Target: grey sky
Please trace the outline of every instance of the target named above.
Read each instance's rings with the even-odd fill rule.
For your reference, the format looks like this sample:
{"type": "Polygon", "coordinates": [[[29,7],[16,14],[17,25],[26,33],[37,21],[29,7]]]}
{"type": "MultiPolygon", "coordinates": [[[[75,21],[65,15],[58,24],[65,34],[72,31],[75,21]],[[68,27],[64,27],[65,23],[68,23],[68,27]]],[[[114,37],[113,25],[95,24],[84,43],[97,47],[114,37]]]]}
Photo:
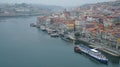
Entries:
{"type": "Polygon", "coordinates": [[[86,4],[91,3],[104,2],[109,1],[113,1],[111,0],[1,0],[0,3],[34,3],[41,4],[52,5],[65,6],[74,6],[86,4]]]}

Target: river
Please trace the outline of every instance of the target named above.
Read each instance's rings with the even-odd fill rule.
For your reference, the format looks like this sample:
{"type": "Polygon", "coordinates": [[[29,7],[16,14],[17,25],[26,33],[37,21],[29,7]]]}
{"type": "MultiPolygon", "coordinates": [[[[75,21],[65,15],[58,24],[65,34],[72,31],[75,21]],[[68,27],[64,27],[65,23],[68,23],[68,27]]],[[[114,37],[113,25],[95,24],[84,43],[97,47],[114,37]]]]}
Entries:
{"type": "Polygon", "coordinates": [[[0,17],[0,67],[120,67],[120,59],[118,58],[113,57],[106,54],[106,55],[109,60],[108,65],[100,63],[89,57],[88,56],[75,53],[73,49],[74,45],[71,43],[66,42],[62,40],[59,38],[52,38],[46,33],[42,31],[41,30],[34,27],[30,27],[30,23],[35,23],[36,21],[36,16],[31,16],[33,17],[3,17],[5,18],[0,17]]]}

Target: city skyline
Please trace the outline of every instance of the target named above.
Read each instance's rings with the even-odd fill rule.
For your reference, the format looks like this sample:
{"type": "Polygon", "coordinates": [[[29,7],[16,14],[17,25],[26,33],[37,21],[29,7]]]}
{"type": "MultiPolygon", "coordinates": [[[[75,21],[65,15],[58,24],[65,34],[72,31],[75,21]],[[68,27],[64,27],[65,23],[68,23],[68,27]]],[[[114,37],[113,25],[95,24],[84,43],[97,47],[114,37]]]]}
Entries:
{"type": "Polygon", "coordinates": [[[78,6],[86,4],[96,3],[101,2],[114,1],[116,0],[69,0],[71,1],[67,0],[51,0],[53,1],[47,0],[29,0],[31,1],[27,0],[4,0],[0,2],[3,3],[23,3],[34,4],[38,4],[51,5],[64,6],[78,6]]]}

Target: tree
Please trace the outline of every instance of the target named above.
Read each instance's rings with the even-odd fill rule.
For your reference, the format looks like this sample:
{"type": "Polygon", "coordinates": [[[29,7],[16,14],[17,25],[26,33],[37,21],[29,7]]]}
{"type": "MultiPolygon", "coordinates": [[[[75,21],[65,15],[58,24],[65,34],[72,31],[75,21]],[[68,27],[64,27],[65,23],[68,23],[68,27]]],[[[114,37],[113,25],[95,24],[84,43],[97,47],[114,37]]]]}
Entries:
{"type": "Polygon", "coordinates": [[[75,39],[76,39],[74,44],[76,44],[74,45],[80,44],[80,39],[79,41],[80,33],[76,32],[78,33],[73,34],[75,35],[75,39]]]}
{"type": "Polygon", "coordinates": [[[75,33],[75,38],[79,38],[80,37],[80,33],[76,32],[78,33],[75,33]]]}

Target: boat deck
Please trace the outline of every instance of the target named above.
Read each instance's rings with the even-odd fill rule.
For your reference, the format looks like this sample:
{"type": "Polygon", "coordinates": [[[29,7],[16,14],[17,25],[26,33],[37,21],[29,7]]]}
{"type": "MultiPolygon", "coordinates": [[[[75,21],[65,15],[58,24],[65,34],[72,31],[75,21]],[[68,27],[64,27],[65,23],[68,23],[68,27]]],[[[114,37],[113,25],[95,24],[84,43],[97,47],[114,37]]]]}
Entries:
{"type": "Polygon", "coordinates": [[[89,46],[93,48],[97,49],[104,52],[116,57],[120,57],[120,52],[116,51],[117,50],[112,50],[108,47],[107,47],[93,43],[85,41],[87,40],[80,39],[78,40],[82,41],[86,43],[89,43],[88,47],[89,46]]]}

